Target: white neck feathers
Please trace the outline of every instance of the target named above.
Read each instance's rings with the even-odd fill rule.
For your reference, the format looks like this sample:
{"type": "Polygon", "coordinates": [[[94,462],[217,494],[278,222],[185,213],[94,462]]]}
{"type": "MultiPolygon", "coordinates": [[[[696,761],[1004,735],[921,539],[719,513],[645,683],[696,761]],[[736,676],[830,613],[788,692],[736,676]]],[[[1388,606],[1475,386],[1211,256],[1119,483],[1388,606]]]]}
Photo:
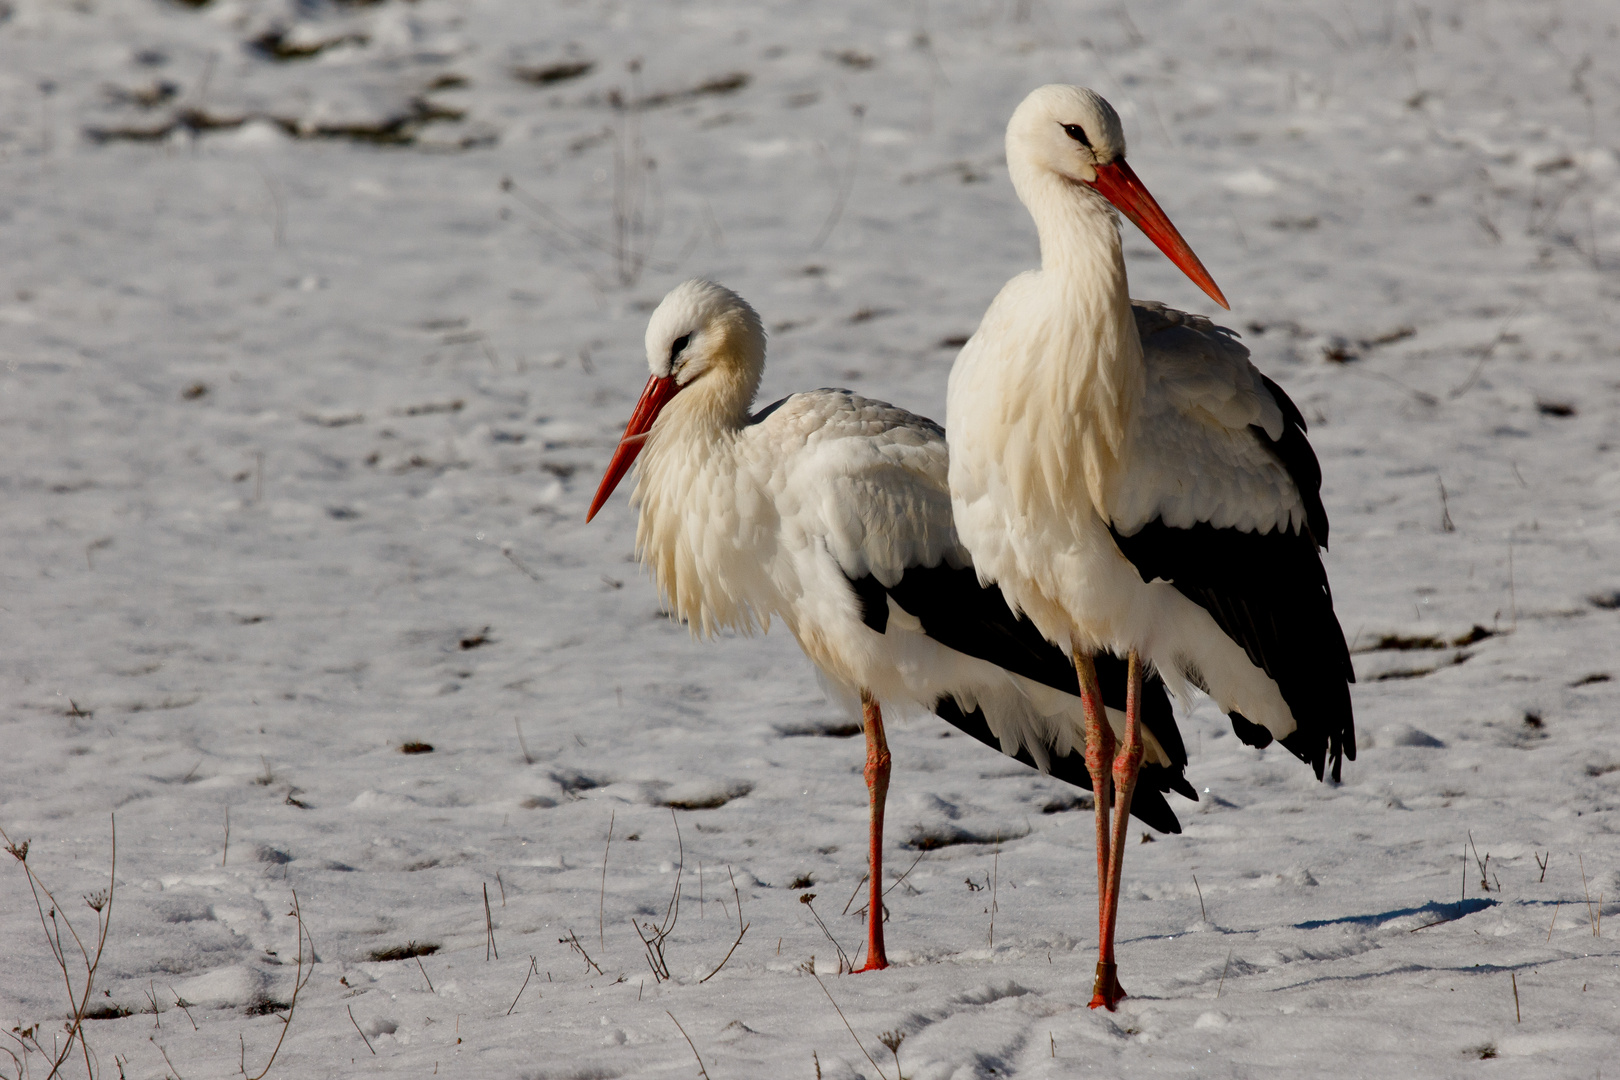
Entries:
{"type": "MultiPolygon", "coordinates": [[[[1035,220],[1041,242],[1042,266],[1038,287],[1044,301],[1036,307],[1051,323],[1040,330],[1043,339],[1031,371],[1036,409],[1049,412],[1051,445],[1069,462],[1078,462],[1092,503],[1106,520],[1114,503],[1121,456],[1130,437],[1145,387],[1144,355],[1131,311],[1117,215],[1098,194],[1047,169],[1014,167],[1013,177],[1018,193],[1035,220]]],[[[1068,470],[1055,461],[1059,474],[1048,471],[1048,484],[1061,484],[1068,470]]]]}

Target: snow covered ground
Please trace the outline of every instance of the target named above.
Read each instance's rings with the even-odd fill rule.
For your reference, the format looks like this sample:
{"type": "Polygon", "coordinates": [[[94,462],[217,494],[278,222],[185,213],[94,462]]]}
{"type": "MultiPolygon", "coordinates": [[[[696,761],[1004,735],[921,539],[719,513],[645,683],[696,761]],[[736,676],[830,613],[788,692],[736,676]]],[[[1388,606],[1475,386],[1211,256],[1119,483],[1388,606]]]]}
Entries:
{"type": "MultiPolygon", "coordinates": [[[[0,822],[82,931],[96,916],[78,897],[105,888],[116,815],[117,886],[87,1034],[102,1077],[223,1076],[267,1062],[295,983],[294,889],[316,955],[270,1076],[689,1077],[725,1078],[1250,1075],[1592,1077],[1615,1062],[1620,998],[1620,907],[1620,473],[1620,10],[1604,0],[1245,3],[942,0],[904,4],[438,0],[0,0],[0,493],[0,822]],[[1357,654],[1360,755],[1330,787],[1278,749],[1246,749],[1207,704],[1183,720],[1200,802],[1178,802],[1185,832],[1129,848],[1118,1014],[1090,1012],[1095,906],[1090,820],[1067,790],[922,718],[894,725],[890,834],[890,971],[840,978],[835,945],[857,947],[866,806],[860,747],[786,634],[700,643],[666,620],[632,558],[633,518],[622,495],[588,528],[582,513],[644,377],[645,314],[680,279],[711,275],[752,299],[773,331],[764,396],[841,384],[939,417],[953,349],[1006,278],[1035,262],[1033,231],[1003,172],[1001,127],[1026,90],[1051,80],[1089,83],[1120,108],[1138,170],[1234,302],[1228,322],[1305,410],[1325,472],[1336,602],[1357,654]],[[678,877],[681,900],[658,981],[630,924],[662,921],[678,877]]],[[[20,865],[0,865],[0,1026],[50,1042],[69,1006],[20,865]]],[[[1205,312],[1210,306],[1138,233],[1127,234],[1134,293],[1205,312]]]]}

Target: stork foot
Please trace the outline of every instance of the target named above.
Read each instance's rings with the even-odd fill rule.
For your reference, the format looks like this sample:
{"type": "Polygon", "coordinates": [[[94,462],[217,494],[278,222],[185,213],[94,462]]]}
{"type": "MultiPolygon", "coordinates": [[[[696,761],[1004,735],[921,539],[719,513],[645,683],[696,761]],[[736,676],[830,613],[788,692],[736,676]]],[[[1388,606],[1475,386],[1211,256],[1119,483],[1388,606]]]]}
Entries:
{"type": "Polygon", "coordinates": [[[878,955],[869,955],[868,959],[863,965],[858,968],[854,969],[852,973],[861,973],[886,969],[889,965],[885,957],[878,955]]]}
{"type": "Polygon", "coordinates": [[[1089,1008],[1105,1007],[1110,1012],[1115,1011],[1117,1004],[1127,996],[1117,979],[1117,964],[1099,961],[1094,986],[1094,995],[1089,1008]]]}

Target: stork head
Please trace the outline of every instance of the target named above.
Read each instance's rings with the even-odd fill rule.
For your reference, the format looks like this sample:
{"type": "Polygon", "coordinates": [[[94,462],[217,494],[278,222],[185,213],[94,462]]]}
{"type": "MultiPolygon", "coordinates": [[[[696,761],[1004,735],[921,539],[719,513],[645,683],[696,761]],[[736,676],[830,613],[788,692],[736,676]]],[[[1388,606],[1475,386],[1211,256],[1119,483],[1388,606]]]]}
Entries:
{"type": "Polygon", "coordinates": [[[645,339],[650,375],[589,509],[587,521],[595,516],[639,455],[661,414],[678,396],[689,405],[680,419],[682,423],[709,423],[721,426],[743,420],[760,382],[765,354],[765,333],[757,313],[741,296],[715,283],[695,278],[678,286],[668,294],[651,315],[645,339]]]}
{"type": "Polygon", "coordinates": [[[1032,91],[1013,113],[1006,132],[1006,155],[1015,188],[1028,206],[1042,179],[1054,177],[1067,186],[1110,204],[1137,225],[1187,276],[1223,308],[1230,307],[1213,279],[1125,160],[1126,144],[1119,116],[1105,98],[1084,87],[1049,84],[1032,91]]]}

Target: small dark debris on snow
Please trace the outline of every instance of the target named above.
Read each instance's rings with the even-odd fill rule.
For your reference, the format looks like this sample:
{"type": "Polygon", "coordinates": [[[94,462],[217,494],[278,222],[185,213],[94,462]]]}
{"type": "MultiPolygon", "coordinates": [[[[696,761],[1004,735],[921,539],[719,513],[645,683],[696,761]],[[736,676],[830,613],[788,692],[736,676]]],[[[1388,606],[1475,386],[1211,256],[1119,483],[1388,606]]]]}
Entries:
{"type": "Polygon", "coordinates": [[[1611,681],[1612,677],[1609,673],[1591,673],[1571,684],[1572,687],[1577,687],[1600,683],[1605,683],[1611,681]]]}
{"type": "Polygon", "coordinates": [[[248,43],[250,49],[269,59],[285,62],[312,58],[329,49],[348,44],[363,46],[370,41],[365,34],[354,33],[317,41],[295,42],[289,40],[290,34],[286,28],[277,26],[270,29],[248,43]]]}
{"type": "Polygon", "coordinates": [[[205,396],[208,392],[208,388],[206,384],[198,382],[186,387],[181,393],[181,397],[185,400],[196,400],[205,396]]]}
{"type": "Polygon", "coordinates": [[[1340,338],[1336,338],[1323,348],[1323,357],[1326,361],[1336,363],[1349,363],[1360,359],[1360,354],[1349,341],[1340,338]]]}
{"type": "Polygon", "coordinates": [[[876,64],[876,59],[872,56],[855,49],[846,49],[840,52],[826,54],[832,59],[844,66],[856,70],[868,70],[876,64]]]}
{"type": "Polygon", "coordinates": [[[429,753],[434,752],[434,748],[431,744],[421,741],[411,740],[403,743],[399,748],[400,752],[404,754],[411,755],[429,753]]]}
{"type": "Polygon", "coordinates": [[[306,422],[322,427],[336,428],[364,422],[364,415],[360,413],[343,414],[323,416],[314,414],[304,414],[302,419],[306,422]]]}
{"type": "MultiPolygon", "coordinates": [[[[682,103],[704,96],[726,95],[741,90],[751,82],[751,76],[744,72],[736,72],[725,75],[714,77],[685,90],[657,92],[629,102],[631,107],[644,109],[682,103]]],[[[616,108],[626,104],[616,90],[608,94],[608,102],[616,108]]]]}
{"type": "Polygon", "coordinates": [[[415,941],[409,941],[406,945],[373,950],[369,955],[370,960],[380,962],[391,962],[432,955],[438,952],[441,946],[435,943],[420,944],[415,941]]]}
{"type": "Polygon", "coordinates": [[[128,1007],[108,1002],[104,1002],[90,1008],[82,1014],[84,1020],[108,1020],[124,1018],[133,1015],[133,1011],[128,1007]]]}
{"type": "Polygon", "coordinates": [[[130,105],[143,109],[151,109],[167,102],[178,96],[180,88],[177,83],[167,80],[158,80],[144,86],[131,89],[114,86],[105,87],[104,92],[109,100],[116,104],[130,105]]]}
{"type": "Polygon", "coordinates": [[[811,875],[807,873],[798,876],[787,886],[791,890],[796,890],[807,889],[813,886],[814,882],[811,875]]]}
{"type": "Polygon", "coordinates": [[[801,724],[777,727],[777,733],[783,737],[816,737],[847,738],[862,734],[862,724],[851,722],[820,723],[809,722],[801,724]]]}
{"type": "Polygon", "coordinates": [[[426,85],[426,92],[466,88],[471,84],[466,77],[452,72],[447,72],[437,76],[426,85]]]}
{"type": "Polygon", "coordinates": [[[1564,418],[1571,417],[1577,415],[1577,409],[1573,403],[1548,400],[1538,398],[1536,402],[1537,411],[1543,415],[1564,418]]]}
{"type": "Polygon", "coordinates": [[[1401,326],[1387,332],[1364,340],[1360,344],[1367,348],[1377,347],[1393,343],[1415,335],[1416,330],[1409,326],[1401,326]]]}
{"type": "Polygon", "coordinates": [[[1588,599],[1593,606],[1603,610],[1613,610],[1620,609],[1620,588],[1591,595],[1588,599]]]}
{"type": "Polygon", "coordinates": [[[428,403],[405,407],[400,413],[405,416],[418,416],[459,412],[466,406],[463,399],[456,399],[448,402],[428,403]]]}
{"type": "Polygon", "coordinates": [[[1463,647],[1498,635],[1500,632],[1475,624],[1468,632],[1455,638],[1448,639],[1438,635],[1422,635],[1410,636],[1398,634],[1383,635],[1371,646],[1355,650],[1361,652],[1432,650],[1463,647]]]}
{"type": "Polygon", "coordinates": [[[968,342],[970,335],[952,335],[942,339],[939,343],[939,347],[944,348],[959,348],[963,346],[968,342]]]}
{"type": "Polygon", "coordinates": [[[482,630],[475,634],[461,639],[459,643],[460,648],[465,651],[474,649],[492,642],[488,635],[490,628],[486,626],[482,630]]]}
{"type": "Polygon", "coordinates": [[[847,321],[851,324],[859,324],[893,313],[893,309],[881,308],[863,307],[851,315],[847,321]]]}
{"type": "Polygon", "coordinates": [[[1542,717],[1538,712],[1532,711],[1528,711],[1524,714],[1523,723],[1529,728],[1535,730],[1541,730],[1544,726],[1544,721],[1542,717]]]}
{"type": "Polygon", "coordinates": [[[334,520],[344,521],[357,519],[361,516],[359,512],[351,507],[341,506],[327,508],[328,516],[334,520]]]}
{"type": "Polygon", "coordinates": [[[275,865],[284,865],[293,861],[293,856],[282,850],[266,846],[259,846],[256,855],[257,860],[264,863],[275,865]]]}
{"type": "Polygon", "coordinates": [[[244,1010],[244,1016],[253,1017],[276,1015],[287,1012],[292,1006],[288,1003],[266,997],[257,999],[248,1005],[244,1010]]]}
{"type": "Polygon", "coordinates": [[[538,86],[547,86],[581,77],[590,73],[595,67],[594,61],[566,61],[542,66],[522,66],[513,68],[511,74],[516,80],[538,86]]]}

